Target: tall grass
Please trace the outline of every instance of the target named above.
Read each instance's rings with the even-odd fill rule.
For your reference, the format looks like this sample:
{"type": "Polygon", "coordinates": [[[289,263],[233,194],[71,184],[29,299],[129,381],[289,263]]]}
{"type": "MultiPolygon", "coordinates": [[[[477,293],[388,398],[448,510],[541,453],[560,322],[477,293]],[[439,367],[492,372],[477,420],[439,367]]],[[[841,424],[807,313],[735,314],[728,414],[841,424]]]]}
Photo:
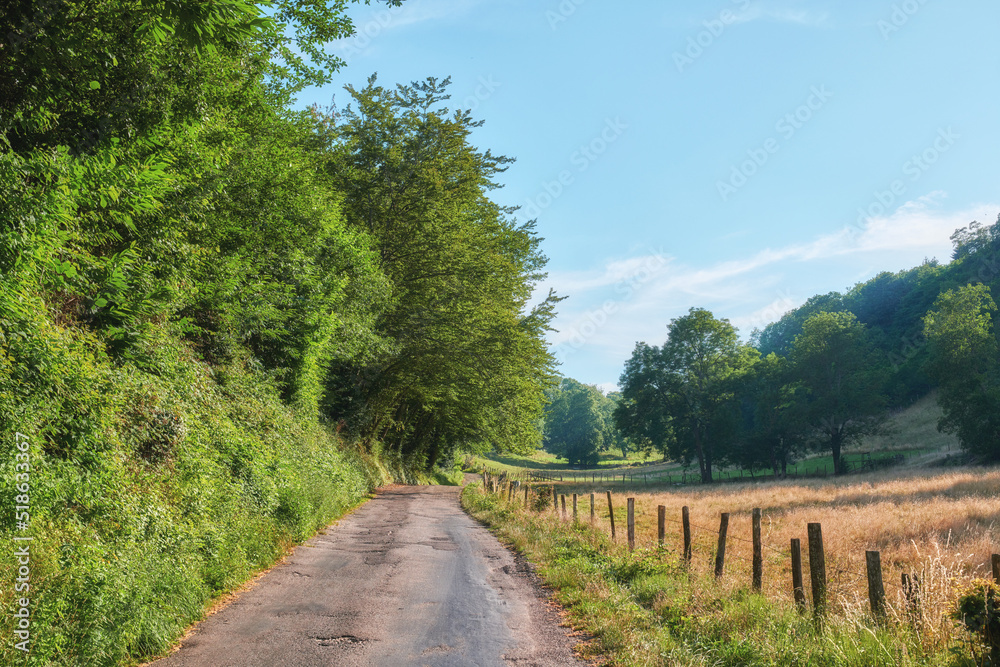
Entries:
{"type": "MultiPolygon", "coordinates": [[[[636,498],[637,552],[629,554],[624,543],[625,495],[615,495],[618,544],[610,542],[606,501],[598,494],[596,525],[589,527],[589,489],[581,498],[579,525],[558,519],[550,506],[548,487],[543,488],[533,512],[470,487],[462,498],[469,510],[539,565],[539,570],[569,610],[574,625],[597,636],[586,652],[602,656],[613,665],[970,665],[969,636],[950,617],[959,591],[974,577],[986,574],[990,553],[999,550],[993,533],[1000,506],[1000,470],[964,470],[872,474],[842,486],[830,481],[733,485],[631,495],[636,498]],[[822,523],[832,607],[821,631],[809,616],[797,612],[792,597],[788,548],[791,537],[804,539],[807,522],[822,523]],[[866,549],[881,550],[889,607],[889,622],[877,623],[869,613],[864,558],[866,549]],[[751,510],[755,507],[763,508],[764,587],[760,595],[751,591],[751,510]],[[720,512],[731,512],[725,574],[719,581],[712,577],[720,512]],[[694,557],[690,569],[677,559],[681,549],[681,506],[690,506],[694,533],[694,557]],[[920,614],[911,614],[899,585],[901,572],[918,575],[921,583],[920,614]],[[663,548],[656,544],[656,505],[667,506],[667,539],[663,548]]],[[[808,590],[808,557],[804,555],[808,590]]]]}
{"type": "Polygon", "coordinates": [[[653,544],[656,539],[656,506],[667,506],[670,544],[679,545],[681,508],[689,505],[695,540],[695,568],[705,572],[712,566],[720,514],[730,512],[728,555],[730,576],[747,579],[751,557],[751,514],[754,507],[762,508],[765,552],[765,592],[772,597],[788,597],[791,579],[789,555],[790,539],[799,538],[805,545],[807,523],[822,523],[830,588],[834,604],[846,609],[866,598],[865,551],[880,550],[888,598],[898,607],[902,605],[901,574],[923,574],[925,614],[939,619],[951,602],[955,590],[978,576],[989,575],[991,554],[1000,552],[1000,538],[996,533],[1000,511],[1000,469],[961,469],[932,473],[924,471],[886,472],[851,478],[851,482],[824,480],[732,485],[635,494],[639,544],[653,544]]]}
{"type": "Polygon", "coordinates": [[[404,461],[387,461],[343,446],[331,430],[282,401],[275,385],[245,357],[217,367],[203,363],[189,346],[164,330],[149,330],[131,359],[109,360],[100,341],[80,327],[62,328],[39,317],[20,334],[6,321],[0,348],[0,531],[5,547],[0,555],[0,605],[5,612],[0,628],[0,665],[128,665],[164,651],[211,601],[274,563],[287,549],[363,500],[373,487],[404,472],[404,461]],[[14,523],[14,432],[27,435],[31,443],[30,529],[23,531],[14,523]],[[17,597],[30,597],[31,623],[30,653],[16,651],[11,618],[17,597]],[[15,594],[11,584],[17,576],[12,537],[30,535],[30,591],[15,594]]]}

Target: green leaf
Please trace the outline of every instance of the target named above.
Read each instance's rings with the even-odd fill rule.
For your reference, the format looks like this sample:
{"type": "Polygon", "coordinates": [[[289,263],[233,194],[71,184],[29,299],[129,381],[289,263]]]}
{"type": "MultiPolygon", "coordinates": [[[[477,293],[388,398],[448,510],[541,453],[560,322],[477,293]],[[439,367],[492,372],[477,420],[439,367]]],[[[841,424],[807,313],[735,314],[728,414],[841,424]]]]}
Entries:
{"type": "Polygon", "coordinates": [[[100,82],[96,81],[90,81],[89,85],[91,89],[96,90],[101,88],[100,82]]]}

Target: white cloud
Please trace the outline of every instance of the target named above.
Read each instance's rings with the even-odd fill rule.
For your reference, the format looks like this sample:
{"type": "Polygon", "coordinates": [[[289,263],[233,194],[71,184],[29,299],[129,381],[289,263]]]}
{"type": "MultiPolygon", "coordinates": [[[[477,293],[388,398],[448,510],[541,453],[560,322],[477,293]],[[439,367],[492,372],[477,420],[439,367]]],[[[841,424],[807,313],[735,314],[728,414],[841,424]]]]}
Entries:
{"type": "Polygon", "coordinates": [[[812,27],[826,27],[830,25],[830,13],[826,11],[821,11],[788,6],[784,4],[769,3],[758,0],[750,4],[747,8],[736,13],[736,22],[744,23],[762,19],[785,23],[790,23],[812,27]]]}
{"type": "Polygon", "coordinates": [[[353,17],[356,33],[351,37],[333,41],[328,44],[338,55],[348,61],[357,56],[370,50],[386,33],[429,21],[439,21],[446,18],[453,18],[483,4],[484,0],[408,0],[398,7],[388,7],[380,5],[373,5],[359,10],[357,15],[353,17]]]}
{"type": "Polygon", "coordinates": [[[941,210],[942,193],[935,193],[907,203],[888,216],[873,218],[807,242],[760,250],[745,258],[721,262],[704,267],[692,266],[657,251],[625,259],[618,258],[593,271],[552,272],[539,293],[551,287],[570,298],[560,304],[556,330],[550,337],[559,358],[574,365],[620,363],[627,359],[637,339],[658,345],[664,341],[668,322],[694,306],[708,308],[720,317],[726,317],[745,334],[776,320],[814,294],[844,289],[883,270],[898,270],[917,265],[926,257],[936,257],[945,262],[950,257],[952,232],[974,220],[988,224],[996,220],[999,204],[983,204],[952,212],[941,210]]]}

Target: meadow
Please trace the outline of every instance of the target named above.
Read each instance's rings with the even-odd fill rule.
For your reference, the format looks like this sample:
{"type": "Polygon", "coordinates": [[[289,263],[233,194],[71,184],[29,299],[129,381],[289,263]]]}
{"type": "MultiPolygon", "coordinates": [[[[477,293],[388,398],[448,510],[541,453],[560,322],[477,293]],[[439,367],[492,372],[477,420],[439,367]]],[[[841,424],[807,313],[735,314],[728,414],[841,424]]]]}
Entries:
{"type": "MultiPolygon", "coordinates": [[[[880,551],[888,604],[894,618],[906,618],[906,605],[901,585],[901,574],[916,575],[922,583],[923,627],[933,638],[949,636],[951,624],[946,619],[957,593],[977,577],[989,577],[991,554],[1000,552],[1000,538],[995,531],[1000,520],[1000,468],[887,471],[846,480],[806,480],[683,488],[673,491],[632,492],[626,495],[635,498],[636,547],[654,547],[657,542],[657,506],[667,507],[667,547],[679,552],[682,548],[681,508],[688,505],[692,524],[693,572],[706,575],[713,571],[721,513],[730,513],[725,574],[720,584],[736,590],[751,581],[751,515],[753,508],[761,508],[764,555],[763,594],[772,599],[791,599],[790,540],[797,537],[805,546],[807,523],[822,523],[830,599],[834,613],[851,614],[866,611],[868,603],[865,551],[880,551]]],[[[596,528],[609,532],[607,507],[602,494],[598,495],[596,528]]],[[[623,534],[625,496],[614,494],[619,540],[623,534]]],[[[581,489],[581,518],[589,521],[589,490],[581,489]]],[[[808,553],[803,552],[803,567],[808,574],[808,553]]],[[[574,493],[571,486],[559,492],[574,493]]]]}
{"type": "Polygon", "coordinates": [[[504,539],[527,554],[567,609],[574,626],[595,636],[585,651],[611,665],[876,665],[981,665],[985,649],[953,617],[958,598],[978,579],[991,577],[991,555],[1000,552],[1000,468],[911,466],[849,477],[612,490],[618,537],[611,539],[605,487],[577,484],[536,485],[531,508],[500,500],[473,490],[466,491],[465,505],[504,539]],[[801,539],[806,598],[810,598],[807,523],[822,524],[828,586],[828,620],[821,628],[811,621],[811,612],[799,613],[793,599],[789,542],[801,539]],[[870,614],[865,556],[867,550],[880,551],[888,618],[880,623],[870,614]],[[761,593],[752,592],[752,509],[762,509],[763,575],[761,593]],[[730,513],[724,576],[713,577],[721,513],[730,513]],[[552,510],[552,488],[572,505],[572,493],[578,494],[578,521],[552,510]],[[691,565],[683,564],[682,510],[689,507],[693,548],[691,565]],[[627,497],[635,501],[636,551],[627,550],[625,521],[627,497]],[[918,610],[909,604],[900,583],[904,573],[919,580],[918,610]],[[665,543],[658,546],[657,506],[666,507],[665,543]],[[594,524],[590,520],[590,493],[596,499],[594,524]]]}

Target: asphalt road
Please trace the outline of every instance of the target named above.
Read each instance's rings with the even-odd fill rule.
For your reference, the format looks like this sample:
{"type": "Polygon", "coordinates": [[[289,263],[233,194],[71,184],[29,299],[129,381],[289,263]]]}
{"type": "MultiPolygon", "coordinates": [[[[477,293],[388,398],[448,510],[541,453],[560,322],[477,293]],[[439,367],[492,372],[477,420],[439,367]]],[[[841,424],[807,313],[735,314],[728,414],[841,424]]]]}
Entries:
{"type": "Polygon", "coordinates": [[[156,667],[371,666],[488,667],[506,665],[541,667],[585,664],[572,657],[572,641],[526,563],[503,547],[489,532],[461,511],[456,487],[391,487],[304,545],[226,607],[204,620],[174,654],[153,663],[156,667]]]}

